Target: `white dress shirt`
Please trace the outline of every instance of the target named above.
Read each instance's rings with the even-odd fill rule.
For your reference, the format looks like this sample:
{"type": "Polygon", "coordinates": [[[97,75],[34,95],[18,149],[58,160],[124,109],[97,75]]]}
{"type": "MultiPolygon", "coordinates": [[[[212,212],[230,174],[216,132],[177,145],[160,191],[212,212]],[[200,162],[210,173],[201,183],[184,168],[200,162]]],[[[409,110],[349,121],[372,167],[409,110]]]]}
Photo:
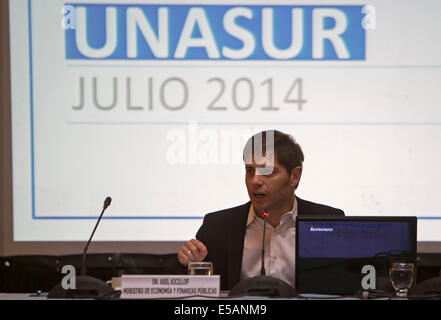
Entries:
{"type": "MultiPolygon", "coordinates": [[[[265,243],[265,267],[266,275],[280,279],[295,287],[295,222],[297,214],[297,201],[294,197],[294,204],[292,210],[282,215],[278,226],[274,227],[267,222],[266,226],[265,243]]],[[[260,275],[261,267],[261,253],[263,234],[264,219],[256,218],[252,203],[248,215],[248,217],[243,252],[242,262],[241,279],[242,280],[260,275]]]]}

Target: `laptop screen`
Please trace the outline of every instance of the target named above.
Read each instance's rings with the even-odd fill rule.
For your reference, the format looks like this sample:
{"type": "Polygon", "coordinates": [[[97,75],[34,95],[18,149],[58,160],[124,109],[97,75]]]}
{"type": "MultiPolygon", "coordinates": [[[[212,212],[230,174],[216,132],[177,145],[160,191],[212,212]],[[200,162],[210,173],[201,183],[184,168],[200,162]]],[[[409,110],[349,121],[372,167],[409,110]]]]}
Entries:
{"type": "Polygon", "coordinates": [[[416,263],[416,229],[417,221],[416,217],[305,217],[299,216],[297,220],[296,245],[296,292],[304,293],[353,294],[362,288],[361,283],[363,277],[367,275],[361,272],[364,265],[370,265],[375,268],[377,289],[384,289],[388,283],[390,266],[395,262],[409,262],[416,263]]]}

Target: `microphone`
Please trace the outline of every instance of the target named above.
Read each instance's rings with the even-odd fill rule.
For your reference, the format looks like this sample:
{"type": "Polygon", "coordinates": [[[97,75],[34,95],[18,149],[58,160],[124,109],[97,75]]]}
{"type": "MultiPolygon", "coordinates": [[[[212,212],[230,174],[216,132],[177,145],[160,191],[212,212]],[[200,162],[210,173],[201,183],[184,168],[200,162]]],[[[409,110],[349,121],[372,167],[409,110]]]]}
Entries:
{"type": "Polygon", "coordinates": [[[82,257],[82,267],[80,276],[75,277],[75,288],[69,289],[63,288],[62,282],[56,285],[48,294],[48,298],[103,298],[115,293],[111,287],[101,280],[87,275],[86,260],[86,254],[90,243],[105,211],[110,204],[112,199],[108,196],[104,202],[103,208],[91,235],[84,249],[82,257]]]}
{"type": "Polygon", "coordinates": [[[265,240],[266,224],[268,219],[269,213],[268,209],[265,209],[262,215],[264,220],[263,232],[261,266],[261,275],[242,281],[232,288],[229,294],[230,297],[241,295],[261,296],[278,297],[293,297],[297,296],[295,289],[287,283],[279,279],[266,275],[264,258],[265,260],[265,240]]]}
{"type": "Polygon", "coordinates": [[[88,241],[84,249],[82,259],[82,265],[81,276],[86,276],[87,272],[86,263],[86,254],[90,243],[99,224],[104,213],[104,212],[110,204],[112,199],[110,198],[112,197],[107,197],[104,202],[103,208],[98,220],[88,241]]]}
{"type": "Polygon", "coordinates": [[[261,267],[261,276],[265,276],[266,275],[265,266],[265,241],[266,225],[269,214],[267,209],[265,209],[262,215],[264,220],[263,234],[262,247],[261,267]]]}

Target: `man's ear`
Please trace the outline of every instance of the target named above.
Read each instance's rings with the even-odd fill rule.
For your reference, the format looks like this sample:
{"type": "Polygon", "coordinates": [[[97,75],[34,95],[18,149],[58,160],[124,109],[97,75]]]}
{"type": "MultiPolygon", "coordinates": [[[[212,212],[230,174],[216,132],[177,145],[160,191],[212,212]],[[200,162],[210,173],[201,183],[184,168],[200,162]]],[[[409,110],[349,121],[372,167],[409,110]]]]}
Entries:
{"type": "Polygon", "coordinates": [[[291,180],[291,184],[292,186],[297,188],[298,185],[300,181],[302,173],[302,169],[304,169],[300,166],[298,166],[293,169],[292,169],[290,178],[291,180]]]}

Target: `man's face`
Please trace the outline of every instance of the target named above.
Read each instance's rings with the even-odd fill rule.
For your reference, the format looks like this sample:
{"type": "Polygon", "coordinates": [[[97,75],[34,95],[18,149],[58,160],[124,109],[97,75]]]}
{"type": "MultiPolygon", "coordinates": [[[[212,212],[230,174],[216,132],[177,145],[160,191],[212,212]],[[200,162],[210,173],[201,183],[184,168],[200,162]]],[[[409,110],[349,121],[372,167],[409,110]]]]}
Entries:
{"type": "Polygon", "coordinates": [[[257,214],[262,214],[264,209],[268,209],[270,213],[274,211],[284,210],[289,211],[292,207],[292,202],[296,185],[298,184],[301,176],[302,168],[298,167],[292,170],[291,174],[288,174],[287,169],[278,163],[274,156],[273,164],[256,164],[253,160],[253,163],[245,165],[246,173],[245,180],[249,196],[257,214]],[[266,166],[267,167],[272,165],[273,167],[272,173],[268,174],[261,174],[266,172],[259,172],[266,166]]]}

